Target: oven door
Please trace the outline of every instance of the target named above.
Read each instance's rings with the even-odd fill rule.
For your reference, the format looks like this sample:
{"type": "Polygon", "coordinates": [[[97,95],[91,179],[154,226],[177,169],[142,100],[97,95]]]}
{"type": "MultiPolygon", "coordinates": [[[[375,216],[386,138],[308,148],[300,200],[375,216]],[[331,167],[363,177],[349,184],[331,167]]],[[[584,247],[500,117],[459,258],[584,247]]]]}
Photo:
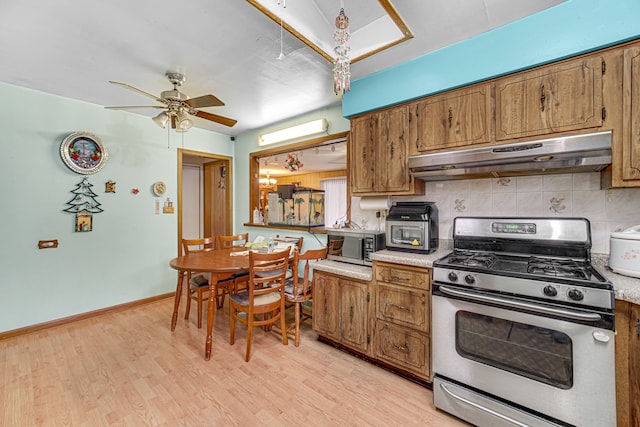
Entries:
{"type": "Polygon", "coordinates": [[[420,251],[427,251],[429,248],[429,240],[427,234],[427,221],[393,221],[387,220],[386,243],[387,248],[395,248],[420,251]]]}
{"type": "Polygon", "coordinates": [[[556,421],[578,426],[615,426],[615,374],[614,331],[599,327],[601,314],[528,302],[499,295],[452,285],[435,283],[433,289],[432,309],[433,341],[433,371],[438,378],[434,385],[434,402],[437,407],[474,423],[488,416],[491,425],[520,425],[514,419],[513,411],[522,412],[521,425],[555,425],[556,421]],[[500,404],[488,409],[483,399],[492,399],[500,404]],[[547,419],[548,423],[531,421],[531,416],[547,419]],[[455,392],[456,387],[465,393],[455,392]]]}

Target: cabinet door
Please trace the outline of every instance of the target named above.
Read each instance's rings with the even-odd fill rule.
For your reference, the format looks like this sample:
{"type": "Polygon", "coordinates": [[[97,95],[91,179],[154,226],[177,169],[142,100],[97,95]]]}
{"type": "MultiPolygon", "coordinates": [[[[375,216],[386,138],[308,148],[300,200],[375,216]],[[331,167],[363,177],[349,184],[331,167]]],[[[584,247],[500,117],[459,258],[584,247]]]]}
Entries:
{"type": "Polygon", "coordinates": [[[428,335],[405,328],[395,326],[385,322],[378,322],[377,326],[375,348],[375,356],[380,359],[393,365],[413,373],[425,379],[429,378],[429,356],[430,352],[428,335]]]}
{"type": "Polygon", "coordinates": [[[569,62],[563,65],[548,67],[501,80],[496,83],[496,140],[501,140],[583,129],[602,127],[602,75],[603,63],[601,57],[590,57],[569,62]]]}
{"type": "Polygon", "coordinates": [[[419,152],[458,147],[490,142],[492,117],[491,102],[491,85],[483,85],[449,94],[437,95],[415,103],[415,123],[412,127],[411,141],[419,152]]]}
{"type": "Polygon", "coordinates": [[[315,272],[313,279],[313,289],[314,293],[312,301],[313,305],[312,311],[313,313],[313,329],[318,333],[334,339],[339,340],[340,336],[339,325],[339,301],[338,297],[339,285],[339,279],[334,277],[325,275],[319,272],[315,272]]]}
{"type": "Polygon", "coordinates": [[[410,190],[411,177],[407,166],[408,150],[409,106],[404,106],[381,112],[378,120],[379,136],[376,154],[376,166],[375,187],[377,191],[386,192],[406,192],[410,190]]]}
{"type": "Polygon", "coordinates": [[[378,141],[378,114],[369,114],[358,118],[351,120],[350,153],[350,172],[352,193],[370,193],[374,191],[375,179],[375,148],[378,141]]]}
{"type": "Polygon", "coordinates": [[[376,319],[383,320],[401,326],[409,327],[424,332],[429,332],[429,302],[430,294],[427,290],[411,288],[382,283],[378,282],[376,289],[376,319]]]}
{"type": "Polygon", "coordinates": [[[364,352],[367,348],[367,288],[366,284],[344,280],[340,280],[340,322],[341,340],[344,344],[364,352]]]}
{"type": "Polygon", "coordinates": [[[624,54],[624,68],[623,83],[625,98],[623,104],[623,154],[622,177],[626,180],[636,180],[640,179],[640,47],[633,47],[626,50],[624,54]]]}

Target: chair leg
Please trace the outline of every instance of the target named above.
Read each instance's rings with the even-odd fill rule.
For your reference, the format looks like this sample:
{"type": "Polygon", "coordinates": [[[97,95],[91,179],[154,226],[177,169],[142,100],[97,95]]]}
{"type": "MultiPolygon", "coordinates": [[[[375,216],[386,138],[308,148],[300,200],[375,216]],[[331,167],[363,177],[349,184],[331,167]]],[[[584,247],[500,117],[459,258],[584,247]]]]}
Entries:
{"type": "Polygon", "coordinates": [[[229,315],[230,313],[230,345],[234,345],[235,333],[235,322],[236,318],[235,317],[237,313],[232,304],[230,304],[229,315]]]}
{"type": "Polygon", "coordinates": [[[186,292],[187,290],[186,304],[185,315],[184,319],[187,320],[189,319],[191,304],[192,295],[190,287],[188,283],[187,284],[186,292]]]}
{"type": "Polygon", "coordinates": [[[246,362],[249,362],[250,358],[250,353],[252,344],[253,328],[253,317],[254,317],[252,313],[247,313],[247,325],[248,329],[247,334],[247,343],[245,359],[246,362]]]}
{"type": "Polygon", "coordinates": [[[204,303],[203,293],[203,289],[201,288],[197,290],[197,305],[198,303],[197,314],[198,318],[197,319],[197,327],[200,329],[202,326],[203,302],[204,303]]]}
{"type": "Polygon", "coordinates": [[[279,311],[280,321],[280,327],[284,345],[288,345],[288,340],[286,323],[285,314],[285,307],[284,300],[281,305],[280,312],[279,311]]]}
{"type": "Polygon", "coordinates": [[[294,333],[295,339],[295,346],[298,347],[300,342],[300,314],[301,306],[300,302],[296,302],[295,305],[295,335],[294,333]]]}

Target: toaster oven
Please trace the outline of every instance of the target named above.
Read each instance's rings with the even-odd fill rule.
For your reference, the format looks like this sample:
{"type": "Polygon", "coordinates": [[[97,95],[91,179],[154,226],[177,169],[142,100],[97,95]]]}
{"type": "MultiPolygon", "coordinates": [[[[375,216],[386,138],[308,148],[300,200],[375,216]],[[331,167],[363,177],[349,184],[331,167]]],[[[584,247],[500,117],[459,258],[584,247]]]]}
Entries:
{"type": "Polygon", "coordinates": [[[390,250],[424,253],[431,253],[438,249],[438,211],[434,202],[398,202],[391,207],[386,220],[386,248],[390,250]]]}

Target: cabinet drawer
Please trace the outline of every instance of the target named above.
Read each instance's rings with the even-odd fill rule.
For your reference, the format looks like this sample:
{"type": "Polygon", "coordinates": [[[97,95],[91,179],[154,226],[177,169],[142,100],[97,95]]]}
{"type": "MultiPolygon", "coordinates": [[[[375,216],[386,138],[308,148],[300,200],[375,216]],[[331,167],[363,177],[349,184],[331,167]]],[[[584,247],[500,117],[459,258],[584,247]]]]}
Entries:
{"type": "Polygon", "coordinates": [[[430,366],[429,358],[430,352],[428,335],[426,334],[395,326],[385,322],[378,322],[378,327],[376,335],[376,343],[375,356],[381,360],[406,370],[426,379],[428,379],[430,372],[430,366]]]}
{"type": "Polygon", "coordinates": [[[376,269],[376,280],[379,282],[383,282],[425,289],[429,289],[430,285],[429,276],[427,272],[421,272],[405,269],[382,265],[378,265],[376,269]]]}
{"type": "Polygon", "coordinates": [[[378,319],[390,322],[400,326],[409,327],[424,332],[429,332],[429,291],[427,290],[394,285],[378,282],[376,289],[376,317],[378,319]]]}

